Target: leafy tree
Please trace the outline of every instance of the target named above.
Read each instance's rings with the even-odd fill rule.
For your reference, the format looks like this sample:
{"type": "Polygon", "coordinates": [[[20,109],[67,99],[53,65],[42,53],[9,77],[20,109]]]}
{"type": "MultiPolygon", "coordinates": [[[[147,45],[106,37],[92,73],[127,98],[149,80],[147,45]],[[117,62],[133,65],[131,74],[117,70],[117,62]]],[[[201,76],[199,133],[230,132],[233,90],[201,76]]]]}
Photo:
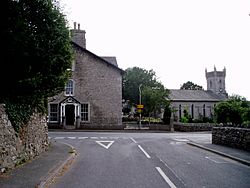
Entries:
{"type": "Polygon", "coordinates": [[[232,123],[234,127],[235,126],[240,126],[245,121],[249,121],[249,113],[250,109],[249,102],[247,102],[245,98],[238,95],[233,95],[226,101],[220,102],[215,108],[215,112],[216,118],[218,123],[232,123]]]}
{"type": "Polygon", "coordinates": [[[62,91],[69,76],[68,68],[71,68],[71,64],[73,56],[70,36],[65,17],[61,11],[59,5],[53,0],[6,0],[1,3],[1,8],[5,10],[2,19],[1,35],[2,43],[1,58],[2,58],[0,79],[2,80],[1,86],[3,89],[0,94],[0,102],[6,103],[9,110],[9,115],[18,122],[24,122],[35,109],[42,110],[46,109],[46,99],[62,91]],[[29,114],[22,113],[29,109],[29,114]],[[4,70],[8,74],[3,74],[4,70]]]}
{"type": "Polygon", "coordinates": [[[152,87],[150,88],[158,87],[162,87],[162,85],[159,81],[158,83],[155,72],[152,70],[148,70],[137,67],[133,67],[125,70],[125,73],[123,77],[123,99],[128,100],[129,100],[131,104],[139,104],[139,87],[142,83],[142,89],[146,87],[152,87]]]}
{"type": "Polygon", "coordinates": [[[181,86],[181,88],[179,89],[186,90],[203,90],[203,87],[193,83],[194,82],[189,81],[185,83],[181,86]]]}
{"type": "Polygon", "coordinates": [[[168,90],[165,89],[164,86],[162,86],[160,87],[155,88],[149,87],[144,87],[142,93],[142,102],[144,105],[143,115],[150,117],[153,115],[156,119],[156,115],[161,112],[162,108],[163,108],[168,105],[169,105],[169,101],[167,100],[168,94],[168,90]]]}

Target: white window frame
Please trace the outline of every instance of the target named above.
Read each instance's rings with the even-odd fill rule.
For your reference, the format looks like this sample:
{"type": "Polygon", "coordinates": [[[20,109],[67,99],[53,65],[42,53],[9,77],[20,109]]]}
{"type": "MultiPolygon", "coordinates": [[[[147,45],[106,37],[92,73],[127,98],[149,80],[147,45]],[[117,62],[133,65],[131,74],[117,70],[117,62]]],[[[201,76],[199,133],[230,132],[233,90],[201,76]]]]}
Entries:
{"type": "Polygon", "coordinates": [[[56,122],[58,122],[59,118],[59,110],[58,112],[59,108],[59,104],[57,103],[50,103],[49,106],[49,122],[53,122],[51,123],[56,122]],[[51,112],[51,105],[57,105],[57,109],[56,107],[57,111],[55,112],[51,112]],[[51,116],[52,118],[51,113],[55,114],[56,112],[56,120],[51,120],[51,116]]]}
{"type": "Polygon", "coordinates": [[[65,87],[65,96],[73,96],[74,94],[74,80],[73,79],[69,79],[65,87]],[[73,84],[69,86],[70,81],[72,83],[73,84]],[[70,92],[67,91],[70,90],[70,92]]]}
{"type": "Polygon", "coordinates": [[[90,122],[90,103],[81,103],[80,110],[80,118],[81,122],[90,122]],[[87,112],[83,112],[83,108],[85,108],[82,106],[87,105],[88,105],[88,107],[87,112]],[[84,114],[88,114],[87,115],[88,120],[84,120],[84,114]]]}

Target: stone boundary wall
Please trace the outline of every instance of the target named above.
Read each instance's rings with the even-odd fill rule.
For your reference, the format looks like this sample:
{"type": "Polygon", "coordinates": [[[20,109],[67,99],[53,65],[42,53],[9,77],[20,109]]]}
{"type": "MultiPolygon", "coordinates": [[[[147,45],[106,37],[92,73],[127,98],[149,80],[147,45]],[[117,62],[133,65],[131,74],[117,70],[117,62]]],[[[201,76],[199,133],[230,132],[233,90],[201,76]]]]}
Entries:
{"type": "Polygon", "coordinates": [[[174,122],[174,131],[186,132],[190,132],[207,131],[212,131],[213,126],[217,125],[216,124],[210,123],[186,123],[174,122]]]}
{"type": "Polygon", "coordinates": [[[212,144],[224,145],[227,146],[231,147],[245,150],[250,151],[250,129],[244,128],[225,127],[214,127],[212,131],[212,144]]]}
{"type": "Polygon", "coordinates": [[[48,133],[48,129],[45,116],[37,114],[33,114],[29,122],[21,129],[19,133],[16,133],[9,120],[7,115],[5,111],[4,104],[0,104],[0,174],[4,172],[9,169],[12,169],[21,164],[29,160],[34,158],[43,152],[47,150],[49,146],[48,133]]]}

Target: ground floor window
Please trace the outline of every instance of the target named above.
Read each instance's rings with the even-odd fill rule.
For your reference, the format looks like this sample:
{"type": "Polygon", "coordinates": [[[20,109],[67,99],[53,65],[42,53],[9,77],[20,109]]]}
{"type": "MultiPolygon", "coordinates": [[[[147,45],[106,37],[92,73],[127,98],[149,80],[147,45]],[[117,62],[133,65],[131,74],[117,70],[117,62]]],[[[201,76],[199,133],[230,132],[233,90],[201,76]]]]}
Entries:
{"type": "Polygon", "coordinates": [[[58,104],[50,104],[49,107],[49,113],[50,111],[49,116],[49,121],[52,122],[57,122],[58,120],[58,104]]]}
{"type": "Polygon", "coordinates": [[[85,122],[89,122],[89,104],[87,103],[83,104],[81,104],[81,121],[85,122]]]}

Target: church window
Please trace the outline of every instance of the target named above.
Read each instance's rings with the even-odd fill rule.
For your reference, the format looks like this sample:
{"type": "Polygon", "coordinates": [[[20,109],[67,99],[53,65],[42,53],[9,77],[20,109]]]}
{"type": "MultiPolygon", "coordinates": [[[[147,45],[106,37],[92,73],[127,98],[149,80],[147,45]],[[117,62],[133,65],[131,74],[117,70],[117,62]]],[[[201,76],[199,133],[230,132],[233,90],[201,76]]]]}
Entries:
{"type": "Polygon", "coordinates": [[[206,117],[206,105],[204,103],[203,108],[203,117],[206,117]]]}
{"type": "Polygon", "coordinates": [[[180,104],[179,106],[179,119],[181,119],[182,115],[182,108],[180,104]]]}
{"type": "Polygon", "coordinates": [[[191,110],[191,116],[193,120],[194,117],[194,105],[192,103],[191,110]]]}
{"type": "Polygon", "coordinates": [[[210,81],[210,88],[212,88],[212,81],[210,81]]]}
{"type": "Polygon", "coordinates": [[[49,107],[49,121],[52,122],[57,122],[58,120],[58,104],[50,104],[49,107]]]}
{"type": "Polygon", "coordinates": [[[89,103],[83,103],[85,104],[81,104],[81,121],[84,122],[89,122],[89,121],[90,117],[89,119],[90,112],[88,111],[90,111],[89,107],[89,103]]]}
{"type": "Polygon", "coordinates": [[[65,90],[65,95],[68,96],[72,96],[74,91],[74,83],[72,79],[70,79],[67,84],[65,90]]]}

